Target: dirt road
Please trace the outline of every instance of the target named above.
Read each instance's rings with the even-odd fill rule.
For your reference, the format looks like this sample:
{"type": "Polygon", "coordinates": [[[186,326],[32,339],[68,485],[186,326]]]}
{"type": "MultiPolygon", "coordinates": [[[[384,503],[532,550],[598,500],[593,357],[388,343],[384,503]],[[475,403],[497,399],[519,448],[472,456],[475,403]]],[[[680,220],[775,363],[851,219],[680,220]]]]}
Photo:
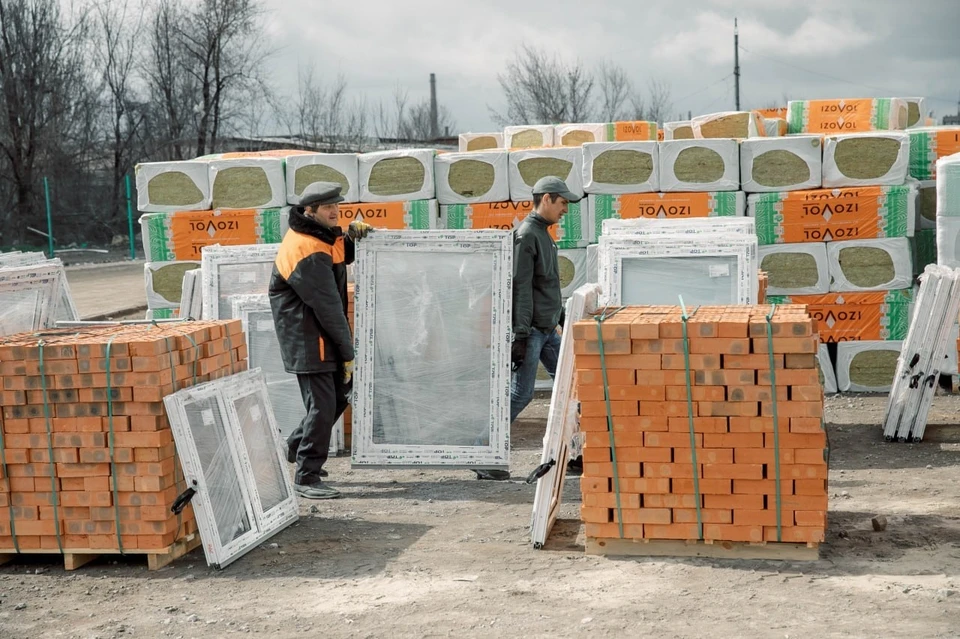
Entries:
{"type": "MultiPolygon", "coordinates": [[[[960,396],[937,397],[928,441],[919,445],[883,444],[878,427],[885,405],[885,398],[835,398],[828,400],[832,457],[829,531],[819,562],[811,564],[752,561],[621,559],[584,556],[578,520],[578,481],[569,481],[561,521],[545,550],[532,550],[527,533],[534,488],[521,482],[482,482],[461,471],[351,470],[347,458],[329,464],[334,484],[346,494],[343,500],[302,505],[300,522],[223,571],[208,569],[200,550],[155,573],[147,572],[143,560],[102,560],[69,574],[50,559],[30,560],[0,568],[0,637],[385,637],[617,637],[631,635],[665,637],[960,637],[960,427],[960,396]],[[880,513],[890,521],[886,532],[874,533],[869,520],[880,513]]],[[[513,473],[521,478],[538,463],[546,404],[540,400],[513,431],[513,473]]]]}

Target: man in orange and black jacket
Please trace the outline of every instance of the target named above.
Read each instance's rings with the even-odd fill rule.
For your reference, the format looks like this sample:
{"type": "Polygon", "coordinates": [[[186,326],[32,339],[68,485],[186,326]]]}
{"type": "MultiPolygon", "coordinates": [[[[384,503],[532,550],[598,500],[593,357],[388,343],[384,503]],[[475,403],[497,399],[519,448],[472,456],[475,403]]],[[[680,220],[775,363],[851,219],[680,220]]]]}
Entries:
{"type": "Polygon", "coordinates": [[[339,225],[339,202],[343,201],[340,184],[316,182],[303,192],[300,205],[290,211],[289,228],[281,243],[269,286],[269,297],[284,365],[286,372],[296,374],[307,414],[287,441],[287,459],[296,464],[295,491],[307,499],[331,499],[341,496],[338,491],[321,481],[329,474],[322,468],[327,459],[332,429],[348,404],[347,395],[352,385],[354,349],[346,314],[347,304],[347,265],[354,261],[355,243],[371,230],[370,225],[357,221],[351,223],[345,235],[339,225]]]}

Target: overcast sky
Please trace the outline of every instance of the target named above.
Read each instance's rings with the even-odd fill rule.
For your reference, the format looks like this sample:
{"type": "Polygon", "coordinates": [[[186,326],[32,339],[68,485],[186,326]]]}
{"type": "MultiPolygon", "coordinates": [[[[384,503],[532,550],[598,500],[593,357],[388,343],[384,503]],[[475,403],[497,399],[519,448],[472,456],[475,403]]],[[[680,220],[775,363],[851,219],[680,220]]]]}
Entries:
{"type": "Polygon", "coordinates": [[[960,93],[960,0],[671,0],[667,2],[543,0],[452,0],[433,2],[409,0],[266,0],[268,41],[278,47],[269,64],[271,79],[280,92],[295,92],[298,70],[312,61],[322,78],[346,74],[353,95],[365,94],[369,102],[388,100],[398,83],[407,89],[412,102],[429,96],[428,73],[437,73],[439,102],[451,110],[459,132],[496,130],[487,108],[504,109],[498,77],[522,42],[592,66],[605,58],[619,63],[640,89],[652,78],[670,84],[673,117],[692,111],[694,115],[733,109],[733,20],[739,18],[742,108],[759,108],[790,99],[869,96],[928,97],[927,108],[940,116],[956,112],[960,93]]]}

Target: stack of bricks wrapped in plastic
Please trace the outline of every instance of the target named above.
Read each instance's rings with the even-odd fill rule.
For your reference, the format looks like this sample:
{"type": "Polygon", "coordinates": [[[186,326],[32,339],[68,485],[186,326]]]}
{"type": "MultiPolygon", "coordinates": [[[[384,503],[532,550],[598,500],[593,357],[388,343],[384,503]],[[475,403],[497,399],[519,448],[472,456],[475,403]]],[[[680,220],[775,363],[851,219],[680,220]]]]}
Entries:
{"type": "Polygon", "coordinates": [[[824,539],[827,504],[827,440],[823,425],[823,394],[814,360],[819,341],[816,324],[801,306],[729,306],[689,309],[688,321],[678,307],[626,307],[602,319],[578,322],[574,327],[578,394],[585,437],[581,511],[587,537],[596,539],[691,540],[745,542],[782,542],[816,544],[824,539]]]}
{"type": "Polygon", "coordinates": [[[190,506],[177,515],[170,510],[180,492],[186,489],[162,399],[176,390],[245,370],[247,353],[240,320],[175,324],[70,328],[0,337],[0,380],[2,384],[2,438],[0,442],[0,546],[1,552],[111,551],[148,553],[167,548],[197,531],[190,506]]]}

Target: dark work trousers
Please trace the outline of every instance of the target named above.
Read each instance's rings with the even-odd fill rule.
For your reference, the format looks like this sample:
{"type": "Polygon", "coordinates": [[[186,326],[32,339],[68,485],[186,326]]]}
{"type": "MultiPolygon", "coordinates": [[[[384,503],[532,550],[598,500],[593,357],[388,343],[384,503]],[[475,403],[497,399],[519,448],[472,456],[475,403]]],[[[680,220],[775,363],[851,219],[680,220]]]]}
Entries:
{"type": "Polygon", "coordinates": [[[346,394],[349,390],[348,385],[344,383],[342,369],[338,371],[308,374],[297,374],[298,381],[304,405],[307,412],[300,424],[288,439],[288,444],[292,445],[299,442],[297,449],[297,464],[295,483],[301,485],[309,485],[321,480],[319,472],[327,460],[333,427],[348,405],[346,394]]]}

